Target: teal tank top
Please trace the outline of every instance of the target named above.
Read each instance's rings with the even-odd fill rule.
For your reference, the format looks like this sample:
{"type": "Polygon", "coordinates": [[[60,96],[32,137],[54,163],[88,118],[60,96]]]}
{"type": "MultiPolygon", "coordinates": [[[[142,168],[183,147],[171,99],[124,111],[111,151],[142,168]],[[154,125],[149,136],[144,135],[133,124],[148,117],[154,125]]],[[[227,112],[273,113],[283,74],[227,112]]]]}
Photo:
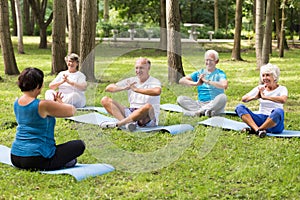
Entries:
{"type": "Polygon", "coordinates": [[[18,98],[14,103],[14,110],[16,118],[18,124],[15,139],[12,145],[11,154],[18,156],[26,157],[31,156],[42,156],[46,158],[51,158],[55,154],[56,146],[54,136],[55,118],[50,116],[43,118],[39,115],[38,111],[38,107],[40,100],[38,99],[33,100],[32,102],[25,106],[18,105],[18,98]]]}

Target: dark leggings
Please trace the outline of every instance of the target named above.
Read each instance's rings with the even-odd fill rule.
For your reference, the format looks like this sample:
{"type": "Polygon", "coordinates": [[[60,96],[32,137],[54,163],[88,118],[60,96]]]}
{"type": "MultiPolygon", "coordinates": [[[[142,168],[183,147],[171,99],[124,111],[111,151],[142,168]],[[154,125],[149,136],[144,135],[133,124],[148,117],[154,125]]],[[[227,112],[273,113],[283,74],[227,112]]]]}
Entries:
{"type": "Polygon", "coordinates": [[[12,154],[11,153],[11,158],[12,164],[16,167],[23,169],[27,169],[35,171],[36,170],[54,170],[64,168],[66,164],[67,163],[75,159],[81,155],[82,155],[85,149],[85,143],[81,140],[74,140],[56,146],[56,150],[54,155],[50,158],[45,158],[41,156],[32,156],[28,157],[16,156],[12,154]]]}

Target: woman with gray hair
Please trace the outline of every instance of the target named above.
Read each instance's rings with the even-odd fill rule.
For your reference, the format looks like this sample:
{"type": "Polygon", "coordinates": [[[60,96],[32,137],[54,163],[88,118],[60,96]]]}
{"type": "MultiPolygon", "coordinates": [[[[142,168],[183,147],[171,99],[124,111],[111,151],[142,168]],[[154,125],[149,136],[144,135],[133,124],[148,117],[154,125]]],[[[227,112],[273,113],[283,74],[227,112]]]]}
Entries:
{"type": "Polygon", "coordinates": [[[278,84],[280,72],[279,68],[275,65],[269,63],[261,67],[260,73],[261,79],[262,84],[254,88],[248,93],[242,97],[242,101],[246,103],[255,100],[259,100],[259,111],[254,113],[248,108],[244,105],[240,104],[236,107],[235,111],[237,114],[250,128],[245,128],[241,131],[252,134],[256,134],[260,137],[265,137],[267,132],[276,133],[281,133],[284,129],[284,115],[283,104],[287,101],[288,95],[288,91],[286,87],[278,84]]]}
{"type": "Polygon", "coordinates": [[[85,106],[86,102],[85,91],[87,87],[86,77],[83,73],[79,71],[79,57],[76,53],[71,53],[65,57],[65,59],[68,69],[64,71],[61,71],[57,76],[49,85],[50,90],[47,90],[45,94],[45,99],[48,100],[54,100],[54,96],[58,93],[54,90],[58,90],[58,92],[63,96],[62,101],[65,103],[73,105],[77,108],[80,108],[85,106]]]}

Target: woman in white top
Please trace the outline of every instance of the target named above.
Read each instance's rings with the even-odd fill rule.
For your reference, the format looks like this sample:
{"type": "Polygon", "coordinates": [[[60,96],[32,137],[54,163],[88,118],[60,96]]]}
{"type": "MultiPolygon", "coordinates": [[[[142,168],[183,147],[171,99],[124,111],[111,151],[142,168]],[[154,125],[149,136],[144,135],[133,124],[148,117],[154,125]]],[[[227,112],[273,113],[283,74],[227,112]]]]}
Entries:
{"type": "Polygon", "coordinates": [[[260,137],[265,137],[267,132],[276,133],[281,133],[284,129],[284,115],[283,104],[287,101],[288,95],[288,91],[286,87],[278,84],[280,72],[279,68],[275,65],[269,63],[261,67],[260,71],[262,84],[254,88],[248,93],[242,97],[242,102],[248,102],[254,100],[259,100],[260,104],[258,113],[254,113],[243,104],[239,104],[236,108],[236,112],[241,119],[251,127],[242,130],[249,133],[256,133],[260,137]]]}
{"type": "Polygon", "coordinates": [[[72,53],[64,58],[67,64],[68,69],[59,73],[55,79],[49,84],[49,88],[52,90],[47,90],[45,95],[45,99],[49,100],[53,100],[54,96],[57,92],[55,91],[58,87],[58,91],[63,97],[62,102],[73,105],[77,108],[84,107],[86,103],[86,98],[84,93],[87,87],[86,77],[83,73],[79,71],[79,56],[76,54],[72,53]]]}

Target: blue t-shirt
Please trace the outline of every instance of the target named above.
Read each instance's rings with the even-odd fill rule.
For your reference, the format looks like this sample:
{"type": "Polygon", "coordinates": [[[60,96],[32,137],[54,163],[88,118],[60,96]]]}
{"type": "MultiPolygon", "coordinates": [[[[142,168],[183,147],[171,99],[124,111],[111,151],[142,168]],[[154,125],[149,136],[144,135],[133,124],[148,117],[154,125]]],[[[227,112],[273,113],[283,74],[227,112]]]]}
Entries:
{"type": "MultiPolygon", "coordinates": [[[[209,85],[205,83],[204,83],[201,85],[197,86],[198,96],[198,100],[201,102],[205,102],[213,100],[217,95],[224,93],[224,89],[217,88],[211,85],[209,85]]],[[[224,80],[226,80],[226,75],[223,71],[219,69],[215,69],[212,73],[206,73],[208,72],[204,69],[201,69],[201,70],[194,72],[191,74],[190,75],[193,81],[197,82],[199,78],[200,74],[206,74],[205,77],[206,80],[217,82],[224,80]]]]}
{"type": "Polygon", "coordinates": [[[27,105],[26,106],[22,106],[18,104],[18,98],[14,104],[14,110],[16,118],[18,125],[15,139],[12,145],[11,152],[13,155],[26,157],[29,156],[42,156],[46,158],[51,158],[55,153],[56,148],[55,143],[54,134],[55,118],[50,116],[43,118],[39,115],[38,111],[38,107],[40,100],[36,99],[27,105]]]}

